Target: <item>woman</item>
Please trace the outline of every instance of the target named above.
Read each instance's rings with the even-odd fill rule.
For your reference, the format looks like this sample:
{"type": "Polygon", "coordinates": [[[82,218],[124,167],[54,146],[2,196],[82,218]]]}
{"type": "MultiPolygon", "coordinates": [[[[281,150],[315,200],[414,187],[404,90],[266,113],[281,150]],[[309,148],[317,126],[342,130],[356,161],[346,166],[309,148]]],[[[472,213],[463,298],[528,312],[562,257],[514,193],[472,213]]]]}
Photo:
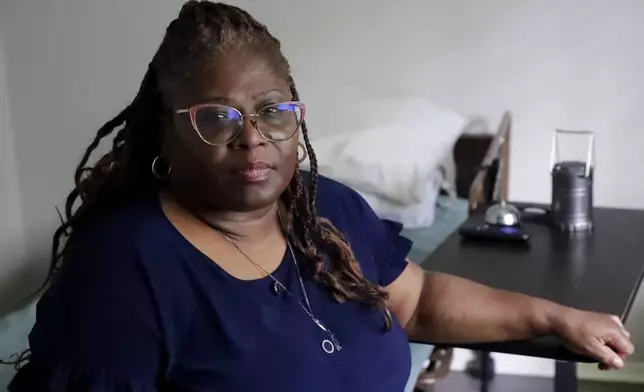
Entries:
{"type": "Polygon", "coordinates": [[[547,301],[492,289],[448,275],[424,272],[405,259],[411,243],[399,235],[400,225],[381,221],[356,193],[340,184],[318,176],[315,155],[309,141],[304,112],[278,41],[246,12],[228,5],[189,1],[172,22],[132,104],[100,129],[76,172],[76,186],[67,199],[66,222],[55,232],[53,260],[48,289],[39,304],[36,324],[30,336],[31,356],[10,385],[10,391],[283,391],[402,391],[410,373],[408,338],[433,342],[515,340],[552,332],[561,335],[574,350],[595,357],[606,368],[619,368],[633,349],[627,332],[615,317],[566,308],[547,301]],[[111,151],[90,168],[84,167],[100,141],[117,130],[111,151]],[[298,163],[307,153],[311,162],[311,173],[299,172],[298,163]]]}

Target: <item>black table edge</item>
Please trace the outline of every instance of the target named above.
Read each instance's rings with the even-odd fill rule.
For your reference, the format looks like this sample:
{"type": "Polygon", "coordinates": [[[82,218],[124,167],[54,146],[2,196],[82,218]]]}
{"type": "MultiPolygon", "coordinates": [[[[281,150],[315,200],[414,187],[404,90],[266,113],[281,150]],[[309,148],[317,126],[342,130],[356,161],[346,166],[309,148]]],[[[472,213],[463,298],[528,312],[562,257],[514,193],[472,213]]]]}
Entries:
{"type": "Polygon", "coordinates": [[[554,336],[547,336],[527,340],[477,343],[438,343],[426,342],[415,340],[410,340],[411,343],[424,344],[446,347],[467,349],[475,351],[492,352],[526,356],[540,358],[550,359],[558,361],[584,363],[597,363],[598,361],[592,358],[574,353],[560,343],[558,338],[554,336]]]}
{"type": "Polygon", "coordinates": [[[625,309],[624,314],[620,315],[616,315],[621,319],[623,323],[627,322],[628,318],[629,317],[635,301],[641,287],[642,281],[644,278],[644,265],[640,271],[638,282],[631,293],[625,309]]]}

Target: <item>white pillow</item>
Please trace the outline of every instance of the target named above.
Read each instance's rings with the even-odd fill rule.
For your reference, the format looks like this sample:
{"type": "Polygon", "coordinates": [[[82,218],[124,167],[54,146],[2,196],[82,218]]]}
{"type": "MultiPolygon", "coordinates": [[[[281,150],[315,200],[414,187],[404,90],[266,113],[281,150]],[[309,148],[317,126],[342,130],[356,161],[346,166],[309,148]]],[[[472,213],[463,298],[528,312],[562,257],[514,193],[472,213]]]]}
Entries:
{"type": "Polygon", "coordinates": [[[452,148],[467,122],[463,116],[442,108],[423,98],[386,95],[379,96],[352,86],[343,86],[335,82],[298,82],[298,86],[305,86],[301,94],[303,100],[307,105],[307,124],[317,156],[320,173],[335,179],[361,192],[366,192],[390,202],[401,205],[416,205],[425,202],[429,189],[428,184],[435,176],[442,159],[452,148]]]}
{"type": "Polygon", "coordinates": [[[405,229],[412,229],[424,227],[430,227],[434,221],[436,208],[442,180],[440,173],[436,171],[436,176],[428,184],[427,194],[424,200],[420,203],[412,205],[402,205],[390,202],[372,194],[358,191],[374,211],[380,218],[392,220],[401,223],[405,229]]]}

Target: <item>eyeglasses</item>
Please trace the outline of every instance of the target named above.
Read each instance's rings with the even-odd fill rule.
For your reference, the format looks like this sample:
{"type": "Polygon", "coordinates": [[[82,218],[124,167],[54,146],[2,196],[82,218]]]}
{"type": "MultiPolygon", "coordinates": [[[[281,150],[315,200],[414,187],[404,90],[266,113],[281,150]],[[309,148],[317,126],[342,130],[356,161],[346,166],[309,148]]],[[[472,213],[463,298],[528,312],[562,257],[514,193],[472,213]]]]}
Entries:
{"type": "Polygon", "coordinates": [[[234,140],[241,132],[243,128],[244,117],[248,117],[252,125],[260,134],[265,139],[272,142],[284,141],[292,137],[298,130],[304,118],[305,106],[302,102],[288,101],[265,106],[256,113],[245,115],[235,108],[225,105],[210,103],[195,105],[187,109],[176,110],[177,114],[189,114],[192,126],[204,142],[213,146],[224,146],[234,140]]]}

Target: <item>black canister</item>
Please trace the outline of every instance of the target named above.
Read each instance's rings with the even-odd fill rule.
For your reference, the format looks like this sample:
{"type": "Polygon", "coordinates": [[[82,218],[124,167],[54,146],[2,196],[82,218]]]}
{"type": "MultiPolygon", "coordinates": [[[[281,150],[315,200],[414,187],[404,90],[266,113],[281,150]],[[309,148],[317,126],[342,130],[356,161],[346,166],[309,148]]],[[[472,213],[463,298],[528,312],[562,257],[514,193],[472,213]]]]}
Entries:
{"type": "Polygon", "coordinates": [[[568,161],[555,164],[552,171],[552,188],[551,221],[553,225],[567,231],[573,231],[588,230],[592,229],[593,217],[593,168],[588,169],[588,176],[586,168],[587,163],[575,161],[568,161]]]}

